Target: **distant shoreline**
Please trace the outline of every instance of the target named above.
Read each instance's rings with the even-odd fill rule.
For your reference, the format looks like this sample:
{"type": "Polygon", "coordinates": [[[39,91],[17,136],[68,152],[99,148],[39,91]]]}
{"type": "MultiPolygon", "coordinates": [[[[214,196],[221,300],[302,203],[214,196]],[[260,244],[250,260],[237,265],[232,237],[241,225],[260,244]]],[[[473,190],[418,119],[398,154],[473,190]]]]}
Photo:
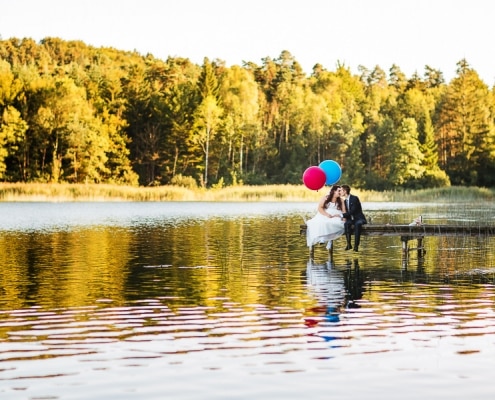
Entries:
{"type": "MultiPolygon", "coordinates": [[[[265,185],[255,186],[241,185],[207,189],[197,188],[193,189],[175,186],[139,187],[101,184],[0,183],[0,202],[39,202],[104,201],[224,201],[235,202],[257,201],[316,202],[330,189],[326,186],[318,191],[310,190],[303,185],[265,185]]],[[[468,187],[446,187],[444,188],[411,190],[375,191],[353,189],[352,193],[358,195],[362,201],[375,202],[482,202],[495,200],[495,189],[468,187]]]]}

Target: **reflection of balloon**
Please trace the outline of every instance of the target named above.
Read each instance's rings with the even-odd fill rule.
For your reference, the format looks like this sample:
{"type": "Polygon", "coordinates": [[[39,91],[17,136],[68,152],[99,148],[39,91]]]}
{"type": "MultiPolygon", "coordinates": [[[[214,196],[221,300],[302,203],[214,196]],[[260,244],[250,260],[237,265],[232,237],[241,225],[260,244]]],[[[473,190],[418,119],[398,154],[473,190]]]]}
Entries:
{"type": "Polygon", "coordinates": [[[319,166],[324,172],[326,176],[326,184],[328,185],[332,185],[336,183],[340,180],[342,173],[340,165],[335,161],[333,160],[325,160],[319,164],[319,166]]]}
{"type": "Polygon", "coordinates": [[[303,183],[310,189],[314,190],[318,190],[322,188],[325,184],[326,179],[326,175],[324,171],[320,167],[316,166],[311,166],[304,171],[303,176],[303,183]]]}

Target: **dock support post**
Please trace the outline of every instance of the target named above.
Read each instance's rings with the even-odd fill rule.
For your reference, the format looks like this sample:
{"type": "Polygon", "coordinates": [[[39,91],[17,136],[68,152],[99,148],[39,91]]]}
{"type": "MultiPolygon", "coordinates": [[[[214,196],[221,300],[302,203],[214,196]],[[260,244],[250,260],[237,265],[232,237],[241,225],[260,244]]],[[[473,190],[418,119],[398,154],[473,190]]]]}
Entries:
{"type": "Polygon", "coordinates": [[[406,236],[401,236],[402,246],[402,251],[403,259],[407,259],[408,257],[409,250],[408,247],[408,242],[410,239],[410,237],[406,236]]]}
{"type": "Polygon", "coordinates": [[[414,248],[409,248],[408,244],[409,240],[416,239],[417,241],[417,246],[416,248],[417,252],[418,260],[423,258],[426,252],[423,246],[423,237],[419,237],[401,236],[402,246],[402,256],[403,266],[407,266],[407,262],[409,258],[409,254],[410,250],[414,250],[414,248]]]}
{"type": "Polygon", "coordinates": [[[425,250],[423,246],[423,239],[422,237],[418,237],[417,242],[418,258],[424,257],[426,251],[425,250]]]}

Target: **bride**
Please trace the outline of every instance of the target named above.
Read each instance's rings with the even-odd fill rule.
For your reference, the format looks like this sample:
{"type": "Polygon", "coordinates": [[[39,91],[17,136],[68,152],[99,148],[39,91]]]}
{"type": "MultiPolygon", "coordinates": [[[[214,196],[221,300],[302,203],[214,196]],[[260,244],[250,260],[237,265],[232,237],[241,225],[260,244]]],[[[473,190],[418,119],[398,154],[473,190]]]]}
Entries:
{"type": "Polygon", "coordinates": [[[345,205],[340,196],[342,195],[342,190],[340,186],[333,185],[328,195],[323,196],[318,205],[318,211],[315,216],[306,222],[307,228],[307,246],[311,248],[314,244],[328,242],[326,247],[329,251],[332,247],[332,241],[340,236],[344,233],[344,222],[343,213],[345,213],[345,205]]]}

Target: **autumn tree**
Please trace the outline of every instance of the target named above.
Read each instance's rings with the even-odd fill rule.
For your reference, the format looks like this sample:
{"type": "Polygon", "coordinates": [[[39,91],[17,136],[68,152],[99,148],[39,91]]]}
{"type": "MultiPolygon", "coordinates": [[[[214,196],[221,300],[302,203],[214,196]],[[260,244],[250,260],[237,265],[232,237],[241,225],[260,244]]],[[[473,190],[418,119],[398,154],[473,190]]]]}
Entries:
{"type": "Polygon", "coordinates": [[[194,140],[202,147],[204,154],[204,172],[202,181],[202,185],[207,187],[208,183],[210,148],[210,143],[220,126],[223,110],[220,104],[219,97],[219,85],[215,70],[215,64],[205,58],[200,78],[198,84],[200,95],[200,102],[194,114],[194,124],[196,134],[194,140]]]}
{"type": "Polygon", "coordinates": [[[485,184],[490,182],[495,183],[494,179],[487,176],[493,176],[495,149],[493,117],[490,106],[491,98],[487,86],[480,80],[478,75],[468,64],[464,59],[458,62],[457,75],[452,81],[440,102],[436,129],[440,156],[440,165],[448,174],[453,184],[458,185],[474,185],[485,184]]]}
{"type": "Polygon", "coordinates": [[[221,102],[224,109],[224,127],[227,144],[227,166],[233,180],[237,176],[242,177],[245,170],[244,168],[245,158],[249,151],[249,147],[245,144],[252,142],[253,137],[259,129],[259,119],[258,121],[259,110],[258,87],[251,72],[238,66],[233,66],[225,71],[222,80],[220,91],[221,102]]]}

